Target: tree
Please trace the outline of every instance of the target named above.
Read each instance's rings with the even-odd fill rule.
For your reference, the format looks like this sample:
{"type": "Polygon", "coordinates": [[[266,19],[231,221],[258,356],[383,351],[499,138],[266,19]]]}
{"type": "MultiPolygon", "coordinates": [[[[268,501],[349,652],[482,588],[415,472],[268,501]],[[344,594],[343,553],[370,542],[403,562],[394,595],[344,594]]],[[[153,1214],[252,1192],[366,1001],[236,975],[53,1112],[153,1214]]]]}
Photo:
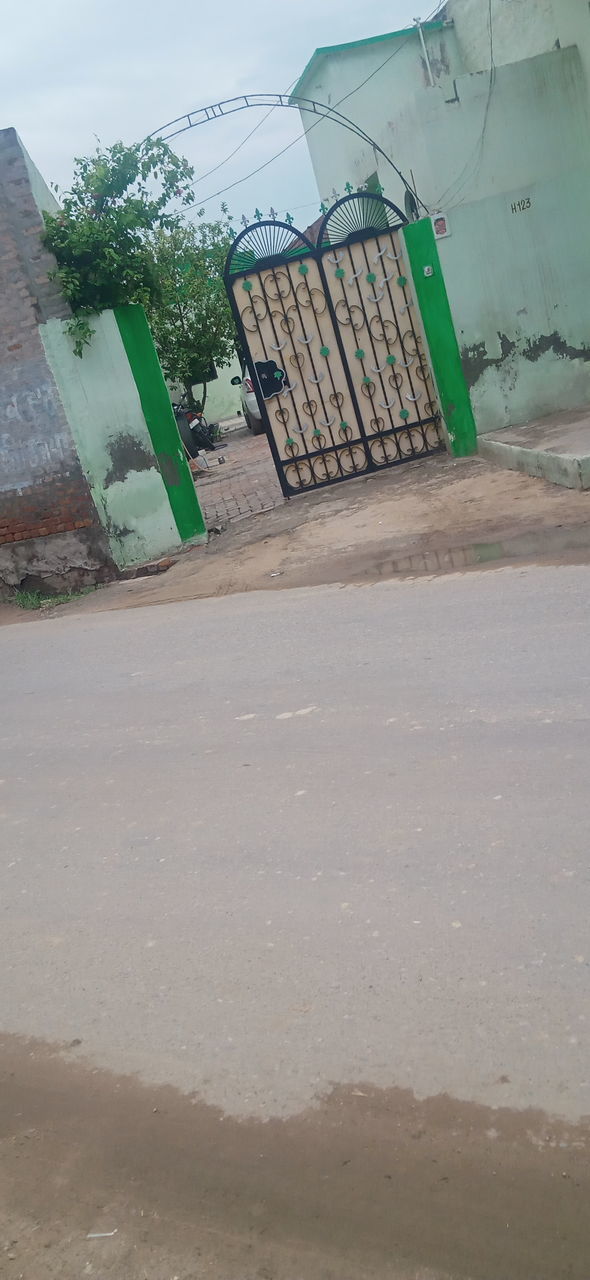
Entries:
{"type": "MultiPolygon", "coordinates": [[[[170,381],[179,383],[184,387],[189,406],[194,407],[193,384],[202,384],[201,407],[205,405],[207,384],[215,368],[229,364],[235,354],[236,335],[223,280],[224,263],[234,235],[228,221],[201,222],[194,225],[184,225],[157,232],[152,240],[154,270],[159,282],[159,293],[148,308],[150,324],[164,373],[170,381]]],[[[222,206],[223,213],[227,218],[227,208],[222,206]]]]}
{"type": "Polygon", "coordinates": [[[72,188],[63,195],[61,209],[56,215],[46,214],[44,242],[57,259],[56,275],[75,315],[69,326],[76,353],[80,356],[93,335],[87,316],[127,303],[141,303],[149,307],[158,297],[160,290],[149,240],[156,229],[170,232],[180,224],[180,214],[170,212],[169,205],[174,198],[182,204],[192,203],[193,196],[187,185],[193,176],[193,169],[161,139],[149,139],[131,147],[119,142],[106,149],[98,147],[94,156],[76,159],[72,188]]]}

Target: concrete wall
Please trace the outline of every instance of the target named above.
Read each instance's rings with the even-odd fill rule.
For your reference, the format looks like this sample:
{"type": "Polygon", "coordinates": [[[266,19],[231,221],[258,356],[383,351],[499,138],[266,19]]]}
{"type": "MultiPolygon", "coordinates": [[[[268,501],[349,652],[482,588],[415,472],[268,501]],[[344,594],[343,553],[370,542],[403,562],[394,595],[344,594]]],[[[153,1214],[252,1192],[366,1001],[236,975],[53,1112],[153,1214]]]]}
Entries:
{"type": "Polygon", "coordinates": [[[63,322],[53,319],[40,328],[41,339],[73,434],[77,450],[97,510],[108,537],[112,556],[118,567],[151,559],[178,545],[179,536],[140,403],[139,396],[113,313],[109,311],[93,318],[94,338],[81,359],[75,356],[63,322]]]}
{"type": "Polygon", "coordinates": [[[33,198],[38,210],[41,214],[45,213],[54,214],[59,210],[60,206],[56,196],[51,190],[36,167],[19,138],[19,145],[27,172],[33,198]]]}
{"type": "Polygon", "coordinates": [[[447,16],[454,21],[460,55],[466,72],[489,70],[492,46],[496,66],[518,61],[560,48],[577,47],[587,86],[590,90],[590,7],[585,0],[491,0],[492,33],[493,39],[491,44],[487,13],[482,14],[482,0],[447,0],[447,16]]]}
{"type": "MultiPolygon", "coordinates": [[[[425,83],[417,36],[410,36],[389,63],[349,103],[350,114],[375,137],[405,174],[414,176],[418,192],[429,209],[447,213],[451,234],[437,244],[480,433],[590,401],[590,322],[587,238],[590,206],[588,82],[581,48],[558,48],[522,61],[500,62],[491,82],[489,70],[489,32],[481,0],[455,0],[456,25],[426,33],[436,82],[434,88],[425,83]],[[463,73],[464,41],[472,62],[482,61],[487,47],[488,70],[463,73]],[[479,53],[474,32],[479,12],[479,53]]],[[[403,186],[390,168],[350,133],[322,123],[310,132],[308,142],[321,195],[342,189],[346,171],[355,185],[376,169],[386,194],[403,209],[403,186]]],[[[336,101],[388,54],[384,44],[338,53],[318,60],[298,92],[326,101],[336,101]]],[[[518,16],[525,49],[550,39],[552,17],[544,0],[537,6],[530,0],[511,3],[512,19],[518,16]],[[545,15],[545,24],[528,26],[526,14],[545,15]]],[[[498,25],[498,60],[517,43],[506,3],[506,36],[498,25]]],[[[577,6],[581,47],[586,36],[585,17],[577,6]]],[[[563,0],[564,11],[573,16],[569,0],[563,0]]]]}
{"type": "MultiPolygon", "coordinates": [[[[484,160],[453,187],[443,208],[448,213],[450,236],[439,241],[439,252],[479,432],[520,424],[535,417],[581,406],[590,401],[590,355],[589,260],[586,246],[590,216],[590,166],[586,152],[589,126],[584,76],[577,50],[570,48],[498,68],[487,116],[484,160]]],[[[458,80],[457,128],[463,118],[467,130],[475,119],[483,126],[489,94],[489,77],[473,76],[458,80]]],[[[431,134],[435,149],[444,147],[440,125],[431,134]]]]}
{"type": "MultiPolygon", "coordinates": [[[[350,99],[349,115],[379,143],[406,177],[414,176],[418,193],[431,211],[514,189],[532,180],[549,178],[585,164],[587,152],[588,92],[581,47],[551,50],[547,60],[519,59],[516,47],[511,69],[501,61],[490,93],[489,35],[480,0],[472,0],[480,16],[481,30],[487,37],[487,60],[477,71],[466,70],[460,45],[461,27],[455,23],[424,31],[435,85],[429,85],[417,35],[411,32],[388,41],[336,53],[313,62],[299,92],[330,104],[371,74],[371,80],[350,99]],[[391,60],[376,72],[387,56],[391,60]]],[[[301,111],[320,195],[329,201],[333,187],[342,195],[347,179],[357,186],[377,170],[385,195],[403,207],[404,186],[388,163],[348,130],[301,111]]],[[[535,11],[535,0],[527,0],[525,4],[535,11]]],[[[517,1],[521,10],[526,0],[517,1]]],[[[580,34],[586,36],[586,22],[580,34]]]]}
{"type": "MultiPolygon", "coordinates": [[[[241,405],[240,388],[231,386],[231,378],[242,376],[237,355],[228,366],[218,369],[218,377],[207,384],[207,392],[205,408],[205,415],[208,422],[219,422],[226,418],[234,417],[241,412],[241,405]]],[[[178,384],[170,383],[169,389],[172,400],[180,400],[184,394],[184,388],[178,384]]],[[[196,401],[200,400],[202,392],[202,383],[193,384],[193,394],[196,401]]]]}
{"type": "Polygon", "coordinates": [[[590,183],[588,173],[570,175],[568,186],[570,201],[565,210],[555,182],[535,183],[522,190],[532,206],[521,215],[512,213],[511,201],[503,195],[482,202],[475,225],[469,205],[455,210],[452,216],[452,235],[438,244],[463,362],[479,433],[521,423],[545,414],[576,408],[590,401],[590,312],[588,306],[588,281],[582,266],[584,226],[590,224],[590,183]],[[487,256],[485,244],[496,246],[503,240],[507,251],[487,256]],[[576,259],[575,245],[581,257],[576,259]]]}
{"type": "MultiPolygon", "coordinates": [[[[231,364],[223,368],[218,369],[218,377],[207,385],[207,396],[205,408],[205,416],[209,422],[218,422],[226,418],[232,417],[241,412],[240,387],[231,386],[231,378],[236,376],[241,378],[241,368],[236,356],[231,364]]],[[[201,386],[197,386],[193,389],[194,395],[198,398],[202,390],[201,386]]]]}
{"type": "MultiPolygon", "coordinates": [[[[587,79],[590,68],[590,7],[585,0],[491,0],[491,12],[494,62],[497,66],[526,59],[562,47],[577,46],[587,79]]],[[[489,69],[491,45],[487,3],[484,10],[481,0],[448,0],[446,12],[455,25],[459,49],[466,73],[489,69]]]]}
{"type": "Polygon", "coordinates": [[[139,304],[128,304],[115,309],[114,315],[137,391],[144,418],[167,493],[174,520],[181,540],[207,537],[204,520],[173,412],[170,398],[144,309],[139,304]]]}
{"type": "MultiPolygon", "coordinates": [[[[555,0],[491,0],[491,12],[494,61],[497,66],[545,53],[555,47],[558,36],[558,24],[555,0]]],[[[449,17],[455,24],[460,52],[466,73],[490,68],[490,33],[488,17],[489,11],[487,0],[448,0],[447,11],[449,17]]],[[[560,5],[564,0],[556,0],[560,5]]]]}
{"type": "Polygon", "coordinates": [[[585,75],[587,89],[590,91],[590,6],[582,0],[553,0],[553,6],[558,32],[558,38],[562,47],[571,46],[577,46],[585,75]]]}
{"type": "MultiPolygon", "coordinates": [[[[419,191],[429,168],[424,139],[415,126],[409,131],[402,114],[406,108],[412,113],[415,101],[423,102],[426,113],[435,119],[445,100],[454,97],[454,79],[463,69],[454,30],[439,22],[423,30],[435,84],[432,90],[417,32],[403,34],[385,41],[354,46],[314,61],[296,92],[329,105],[336,104],[348,91],[367,80],[348,102],[343,103],[342,111],[379,143],[399,168],[409,176],[411,171],[420,176],[419,191]]],[[[386,195],[403,208],[404,188],[392,169],[376,156],[372,148],[340,126],[328,121],[318,122],[318,117],[309,112],[301,111],[302,122],[308,132],[308,145],[321,198],[330,203],[333,188],[342,195],[347,181],[356,187],[377,170],[386,195]]]]}
{"type": "Polygon", "coordinates": [[[187,538],[205,533],[201,511],[170,407],[156,353],[143,312],[134,327],[140,335],[133,345],[133,365],[121,333],[121,324],[134,318],[106,313],[93,319],[94,338],[81,359],[75,356],[66,329],[71,312],[57,284],[50,277],[56,262],[42,247],[42,210],[54,211],[58,205],[13,130],[0,131],[0,588],[23,586],[52,589],[106,580],[120,567],[156,557],[187,538]],[[146,393],[152,422],[141,397],[146,393]]]}
{"type": "Polygon", "coordinates": [[[0,585],[53,585],[67,567],[73,582],[93,581],[109,572],[111,562],[108,547],[75,448],[74,441],[39,334],[39,323],[69,316],[69,309],[56,285],[48,278],[55,261],[41,246],[42,219],[30,182],[30,163],[13,128],[0,131],[0,585]]]}

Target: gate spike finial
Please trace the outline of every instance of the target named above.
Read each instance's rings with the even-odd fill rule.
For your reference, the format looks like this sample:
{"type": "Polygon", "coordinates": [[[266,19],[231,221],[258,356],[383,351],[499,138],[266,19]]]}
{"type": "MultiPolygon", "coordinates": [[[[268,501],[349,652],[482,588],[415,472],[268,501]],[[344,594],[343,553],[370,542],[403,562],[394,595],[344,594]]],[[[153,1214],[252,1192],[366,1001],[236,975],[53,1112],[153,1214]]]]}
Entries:
{"type": "Polygon", "coordinates": [[[246,228],[250,225],[248,219],[245,214],[243,214],[240,220],[241,223],[244,228],[246,228]]]}
{"type": "Polygon", "coordinates": [[[256,207],[254,215],[256,219],[260,222],[263,218],[263,213],[257,208],[256,207]]]}
{"type": "Polygon", "coordinates": [[[323,200],[320,206],[320,212],[325,215],[328,211],[328,206],[323,200]]]}
{"type": "Polygon", "coordinates": [[[334,201],[335,202],[340,198],[338,193],[335,188],[334,186],[331,193],[331,194],[334,201]]]}
{"type": "Polygon", "coordinates": [[[285,222],[290,226],[292,226],[294,220],[292,215],[288,212],[286,212],[285,217],[285,222]]]}
{"type": "Polygon", "coordinates": [[[268,216],[270,220],[276,221],[278,216],[277,212],[275,211],[273,206],[271,206],[268,216]]]}
{"type": "Polygon", "coordinates": [[[345,190],[347,194],[352,194],[354,190],[353,185],[349,182],[348,181],[345,185],[345,190]]]}

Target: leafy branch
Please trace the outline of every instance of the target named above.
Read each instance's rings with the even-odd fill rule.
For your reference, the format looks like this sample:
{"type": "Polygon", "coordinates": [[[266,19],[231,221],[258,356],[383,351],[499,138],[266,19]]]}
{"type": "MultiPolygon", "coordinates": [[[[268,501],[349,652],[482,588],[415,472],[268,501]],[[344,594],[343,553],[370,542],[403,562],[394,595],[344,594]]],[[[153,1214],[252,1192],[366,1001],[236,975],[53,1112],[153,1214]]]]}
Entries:
{"type": "Polygon", "coordinates": [[[234,357],[236,335],[223,280],[224,263],[235,232],[231,229],[227,207],[222,207],[223,220],[178,226],[170,230],[160,230],[152,238],[151,245],[155,272],[159,282],[160,294],[148,307],[150,323],[163,370],[170,381],[180,383],[184,388],[189,404],[194,405],[192,387],[202,383],[201,404],[205,403],[207,382],[215,368],[229,364],[234,357]]]}
{"type": "Polygon", "coordinates": [[[93,156],[76,159],[72,187],[62,196],[62,207],[57,214],[45,214],[44,243],[58,261],[53,276],[57,278],[74,314],[68,326],[76,354],[80,356],[93,335],[88,316],[128,303],[141,303],[149,308],[160,297],[160,288],[149,240],[155,231],[170,232],[181,224],[181,214],[170,211],[171,202],[191,203],[193,197],[188,185],[193,175],[193,169],[161,139],[149,139],[130,147],[118,142],[106,150],[99,146],[93,156]]]}

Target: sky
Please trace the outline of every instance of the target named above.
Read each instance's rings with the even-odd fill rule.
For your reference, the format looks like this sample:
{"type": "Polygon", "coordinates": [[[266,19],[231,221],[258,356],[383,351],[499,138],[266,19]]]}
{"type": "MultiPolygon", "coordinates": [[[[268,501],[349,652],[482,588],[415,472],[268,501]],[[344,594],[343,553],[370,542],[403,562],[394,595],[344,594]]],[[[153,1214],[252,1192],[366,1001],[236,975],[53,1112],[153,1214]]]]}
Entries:
{"type": "MultiPolygon", "coordinates": [[[[98,138],[105,147],[118,140],[134,143],[183,113],[248,92],[283,92],[296,82],[316,47],[342,43],[409,27],[416,16],[425,19],[435,6],[433,0],[424,0],[422,13],[416,0],[318,0],[300,0],[291,6],[274,0],[226,0],[222,3],[195,4],[185,0],[48,0],[31,0],[11,8],[11,18],[4,23],[0,51],[1,127],[14,126],[42,176],[66,191],[73,172],[73,157],[92,153],[98,138]]],[[[258,206],[266,215],[272,205],[281,215],[288,209],[302,227],[313,221],[319,212],[319,196],[304,140],[259,174],[214,200],[206,198],[251,172],[303,131],[298,111],[277,109],[230,161],[209,177],[199,179],[194,192],[211,219],[219,216],[220,201],[226,199],[236,228],[243,213],[251,220],[258,206]]],[[[197,178],[225,159],[265,114],[261,109],[250,109],[191,130],[171,144],[193,164],[197,178]]],[[[346,111],[354,120],[354,97],[348,99],[346,111]]]]}

